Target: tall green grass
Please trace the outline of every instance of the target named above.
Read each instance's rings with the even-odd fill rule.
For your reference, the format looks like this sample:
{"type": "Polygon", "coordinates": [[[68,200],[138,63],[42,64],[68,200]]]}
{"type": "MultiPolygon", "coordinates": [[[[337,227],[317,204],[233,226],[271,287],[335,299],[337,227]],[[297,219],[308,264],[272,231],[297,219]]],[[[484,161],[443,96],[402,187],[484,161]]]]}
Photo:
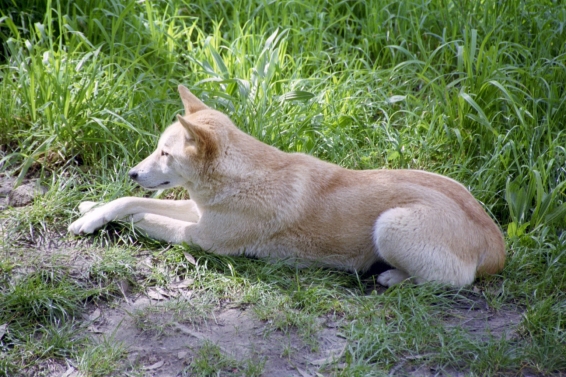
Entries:
{"type": "MultiPolygon", "coordinates": [[[[566,224],[566,132],[566,5],[549,0],[471,2],[462,0],[350,1],[265,1],[261,0],[205,1],[166,0],[162,1],[107,0],[102,2],[54,0],[23,2],[2,0],[0,10],[0,145],[0,171],[20,177],[35,173],[55,181],[64,174],[78,176],[74,194],[66,194],[64,204],[53,209],[67,219],[80,196],[103,200],[135,192],[122,176],[125,170],[151,151],[159,133],[181,109],[175,87],[182,82],[209,105],[228,113],[239,127],[263,141],[286,151],[306,152],[350,168],[418,168],[443,173],[466,184],[506,232],[509,258],[501,279],[494,283],[501,288],[490,300],[527,309],[520,331],[523,343],[490,343],[503,358],[499,368],[479,363],[475,374],[519,373],[517,361],[543,374],[566,369],[558,354],[565,354],[566,224]]],[[[409,352],[418,352],[425,338],[413,339],[412,329],[403,325],[407,314],[402,309],[392,325],[369,324],[369,332],[353,325],[350,336],[361,339],[346,358],[363,372],[375,364],[389,368],[409,352]],[[374,347],[384,339],[374,337],[391,332],[414,345],[374,347]]],[[[482,350],[483,345],[457,343],[459,335],[441,333],[452,346],[482,350]]],[[[406,301],[423,306],[428,319],[430,301],[419,301],[405,291],[395,290],[406,301]]],[[[443,353],[435,362],[452,367],[459,366],[443,353]]],[[[480,358],[490,360],[489,347],[480,358]]],[[[383,298],[382,305],[398,305],[383,298]]]]}

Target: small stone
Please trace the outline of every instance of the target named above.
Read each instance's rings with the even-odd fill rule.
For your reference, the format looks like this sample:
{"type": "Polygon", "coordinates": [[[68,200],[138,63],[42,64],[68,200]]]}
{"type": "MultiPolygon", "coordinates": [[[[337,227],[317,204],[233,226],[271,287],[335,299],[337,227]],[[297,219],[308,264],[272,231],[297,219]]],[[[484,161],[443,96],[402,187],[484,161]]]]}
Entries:
{"type": "Polygon", "coordinates": [[[14,207],[20,207],[28,205],[32,203],[35,197],[43,195],[48,191],[47,187],[40,185],[36,185],[34,181],[26,184],[19,186],[8,194],[8,205],[14,207]]]}

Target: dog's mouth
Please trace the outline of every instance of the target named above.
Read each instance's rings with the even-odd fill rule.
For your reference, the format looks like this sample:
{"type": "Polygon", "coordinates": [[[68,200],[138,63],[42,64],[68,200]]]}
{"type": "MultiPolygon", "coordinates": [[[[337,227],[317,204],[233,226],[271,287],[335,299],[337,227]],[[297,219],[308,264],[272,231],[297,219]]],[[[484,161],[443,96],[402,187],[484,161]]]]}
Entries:
{"type": "Polygon", "coordinates": [[[145,187],[146,189],[150,189],[150,190],[154,189],[158,189],[163,186],[169,185],[170,183],[170,181],[165,181],[157,185],[149,187],[145,187]]]}

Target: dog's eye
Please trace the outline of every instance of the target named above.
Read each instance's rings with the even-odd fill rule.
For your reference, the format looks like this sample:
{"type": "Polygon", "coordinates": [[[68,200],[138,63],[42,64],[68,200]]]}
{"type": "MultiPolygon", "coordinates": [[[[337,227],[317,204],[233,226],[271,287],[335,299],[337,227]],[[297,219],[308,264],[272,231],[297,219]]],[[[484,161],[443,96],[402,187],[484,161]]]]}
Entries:
{"type": "Polygon", "coordinates": [[[167,156],[170,154],[162,150],[161,152],[161,156],[167,156]]]}

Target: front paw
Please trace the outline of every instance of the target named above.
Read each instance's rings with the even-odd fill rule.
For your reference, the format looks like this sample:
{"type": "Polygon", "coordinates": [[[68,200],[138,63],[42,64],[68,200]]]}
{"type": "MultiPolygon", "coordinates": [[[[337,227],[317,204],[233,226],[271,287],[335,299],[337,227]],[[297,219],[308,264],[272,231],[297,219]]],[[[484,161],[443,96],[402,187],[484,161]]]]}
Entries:
{"type": "Polygon", "coordinates": [[[81,234],[81,229],[84,222],[84,220],[83,218],[79,218],[79,219],[75,221],[68,226],[68,232],[76,235],[81,234]]]}
{"type": "Polygon", "coordinates": [[[77,220],[72,223],[68,228],[69,232],[77,235],[80,234],[91,234],[97,229],[101,227],[109,221],[103,215],[102,211],[93,211],[83,216],[77,220]]]}

